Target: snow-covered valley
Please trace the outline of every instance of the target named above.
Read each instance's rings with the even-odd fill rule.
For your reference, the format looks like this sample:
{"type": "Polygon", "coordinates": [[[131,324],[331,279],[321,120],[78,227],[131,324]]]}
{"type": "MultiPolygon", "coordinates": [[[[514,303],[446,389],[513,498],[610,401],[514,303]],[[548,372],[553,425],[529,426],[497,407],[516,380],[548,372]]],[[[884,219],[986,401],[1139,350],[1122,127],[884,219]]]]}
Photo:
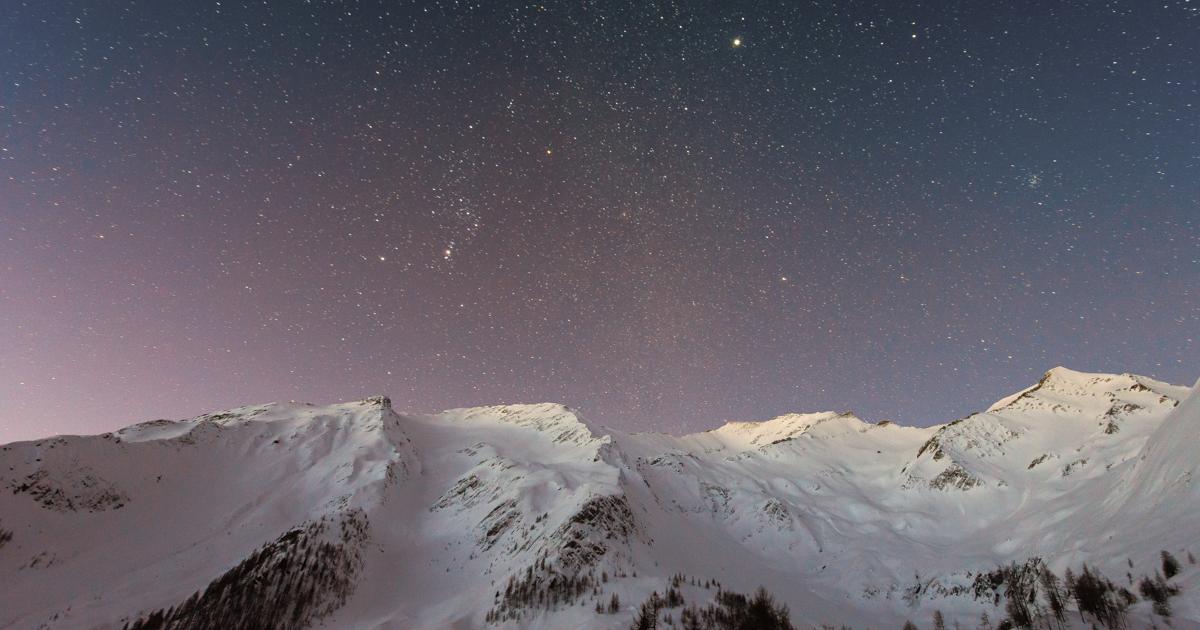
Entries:
{"type": "MultiPolygon", "coordinates": [[[[1012,563],[1037,565],[1059,575],[1088,566],[1134,594],[1140,578],[1161,571],[1163,550],[1179,561],[1170,620],[1173,627],[1200,627],[1200,571],[1190,558],[1200,551],[1200,398],[1189,389],[1134,375],[1088,374],[1055,367],[1036,384],[966,418],[928,428],[866,423],[849,413],[790,414],[763,422],[740,422],[690,436],[624,432],[594,425],[562,405],[544,404],[458,409],[430,415],[400,413],[383,397],[323,407],[292,403],[249,406],[181,421],[152,421],[100,436],[64,436],[0,447],[0,628],[213,627],[450,628],[627,628],[650,593],[677,590],[687,605],[705,606],[722,589],[749,594],[761,585],[788,607],[796,627],[900,628],[908,619],[927,628],[937,610],[951,627],[977,628],[984,613],[996,624],[1006,617],[1005,590],[988,573],[1012,563]]],[[[1125,612],[1128,627],[1165,625],[1146,597],[1138,597],[1125,612]]],[[[1083,625],[1072,601],[1065,622],[1083,625]]],[[[662,609],[660,624],[684,608],[662,609]]]]}

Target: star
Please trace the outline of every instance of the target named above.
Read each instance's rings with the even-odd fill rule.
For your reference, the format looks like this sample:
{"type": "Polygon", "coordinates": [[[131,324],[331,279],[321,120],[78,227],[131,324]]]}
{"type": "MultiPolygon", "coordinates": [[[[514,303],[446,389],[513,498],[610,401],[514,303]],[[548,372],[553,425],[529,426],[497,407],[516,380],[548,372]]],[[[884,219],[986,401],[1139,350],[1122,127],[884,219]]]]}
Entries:
{"type": "Polygon", "coordinates": [[[38,46],[12,47],[1,63],[0,170],[0,261],[2,316],[21,327],[0,344],[0,389],[23,380],[22,396],[0,396],[0,441],[112,429],[138,418],[191,414],[290,395],[333,401],[364,388],[393,387],[418,411],[519,398],[581,404],[591,417],[629,429],[706,428],[719,420],[830,404],[918,423],[947,419],[1057,363],[1112,366],[1178,382],[1195,383],[1197,294],[1175,288],[1197,284],[1194,152],[1194,71],[1193,11],[1180,2],[1155,3],[1130,20],[1098,3],[1068,2],[1029,21],[998,3],[973,3],[955,11],[883,1],[848,12],[840,3],[722,3],[719,16],[702,3],[672,3],[670,19],[649,19],[645,8],[604,10],[498,2],[438,2],[438,20],[376,2],[356,3],[352,29],[338,3],[311,3],[304,12],[274,15],[264,3],[244,3],[235,30],[216,12],[141,12],[136,20],[82,20],[66,29],[56,3],[12,2],[4,23],[39,35],[38,46]],[[379,365],[396,346],[425,366],[366,384],[358,366],[379,365]],[[227,363],[254,364],[259,352],[278,353],[280,373],[227,380],[227,363]],[[194,50],[145,33],[189,32],[205,43],[205,62],[179,74],[194,50]],[[95,376],[78,388],[44,389],[33,376],[63,369],[95,376]],[[992,356],[963,363],[976,329],[996,331],[992,356]],[[98,61],[122,84],[75,80],[98,61]],[[348,335],[344,354],[328,355],[328,322],[348,335]],[[213,279],[180,269],[180,251],[213,268],[213,279]],[[201,321],[171,301],[192,299],[212,305],[201,321]],[[129,396],[134,377],[150,379],[146,396],[129,396]],[[535,52],[526,38],[544,26],[545,42],[535,52]],[[182,105],[194,109],[180,129],[173,125],[182,105]],[[435,354],[472,359],[437,366],[435,354]],[[1152,309],[1129,297],[1131,281],[1152,309]],[[895,379],[893,389],[858,386],[895,379]],[[104,42],[103,54],[79,42],[104,42]]]}

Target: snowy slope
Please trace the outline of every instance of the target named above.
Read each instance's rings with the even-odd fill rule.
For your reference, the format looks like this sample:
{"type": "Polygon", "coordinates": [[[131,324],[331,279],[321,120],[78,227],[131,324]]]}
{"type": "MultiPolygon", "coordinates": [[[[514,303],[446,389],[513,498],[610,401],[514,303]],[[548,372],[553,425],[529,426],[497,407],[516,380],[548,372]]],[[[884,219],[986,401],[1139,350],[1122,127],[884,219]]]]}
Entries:
{"type": "MultiPolygon", "coordinates": [[[[1197,486],[1200,398],[1184,388],[1133,375],[1086,374],[1057,367],[1036,384],[966,418],[931,428],[866,423],[849,413],[791,414],[763,422],[739,422],[694,435],[630,434],[591,425],[565,406],[548,404],[457,409],[431,415],[398,414],[385,397],[323,407],[295,404],[250,406],[182,421],[154,421],[100,436],[68,436],[0,446],[0,588],[0,627],[115,628],[140,620],[174,619],[174,627],[235,627],[249,619],[270,618],[278,627],[629,627],[635,605],[682,572],[685,599],[702,604],[716,593],[705,581],[746,593],[762,584],[789,605],[800,628],[827,624],[893,628],[942,610],[948,621],[975,628],[981,612],[1004,617],[989,593],[978,597],[979,575],[1000,565],[1040,556],[1055,572],[1087,562],[1115,579],[1154,573],[1162,550],[1200,553],[1200,491],[1197,486]],[[615,594],[623,601],[616,614],[596,614],[615,594]]],[[[1173,627],[1200,626],[1200,572],[1184,561],[1173,627]]],[[[1144,601],[1130,609],[1135,628],[1154,622],[1144,601]]]]}

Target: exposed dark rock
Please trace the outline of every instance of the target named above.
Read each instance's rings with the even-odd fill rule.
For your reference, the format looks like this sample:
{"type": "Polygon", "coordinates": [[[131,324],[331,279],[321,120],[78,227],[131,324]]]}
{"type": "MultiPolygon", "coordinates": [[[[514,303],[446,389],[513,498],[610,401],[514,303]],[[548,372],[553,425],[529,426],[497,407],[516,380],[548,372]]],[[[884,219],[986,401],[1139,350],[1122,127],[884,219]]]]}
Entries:
{"type": "Polygon", "coordinates": [[[71,471],[60,478],[52,477],[46,469],[37,470],[18,481],[11,482],[10,488],[14,494],[27,494],[45,509],[61,512],[76,512],[81,511],[96,512],[122,508],[129,501],[129,497],[119,490],[111,483],[103,479],[87,468],[80,468],[71,471]]]}
{"type": "Polygon", "coordinates": [[[982,484],[982,482],[968,473],[964,468],[957,464],[953,464],[930,481],[930,487],[939,490],[945,490],[953,488],[961,490],[967,490],[982,484]]]}

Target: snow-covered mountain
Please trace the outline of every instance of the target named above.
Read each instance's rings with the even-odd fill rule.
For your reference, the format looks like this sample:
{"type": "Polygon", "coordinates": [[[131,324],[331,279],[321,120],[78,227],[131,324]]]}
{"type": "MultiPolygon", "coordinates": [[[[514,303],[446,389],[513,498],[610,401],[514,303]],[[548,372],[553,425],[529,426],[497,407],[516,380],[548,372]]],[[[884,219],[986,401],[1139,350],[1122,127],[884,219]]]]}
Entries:
{"type": "MultiPolygon", "coordinates": [[[[181,421],[157,420],[99,436],[66,436],[0,446],[0,587],[0,627],[121,628],[331,627],[336,628],[629,627],[639,602],[674,585],[686,602],[704,605],[721,589],[744,592],[763,586],[788,607],[797,627],[897,628],[909,619],[927,627],[936,609],[951,626],[978,627],[981,613],[1004,619],[1004,587],[988,574],[1004,564],[1034,562],[1059,574],[1088,565],[1134,593],[1137,578],[1160,570],[1162,550],[1180,559],[1181,571],[1170,580],[1182,592],[1171,600],[1174,627],[1200,627],[1200,571],[1186,559],[1200,551],[1200,394],[1137,375],[1088,374],[1055,367],[1036,384],[966,418],[929,428],[867,423],[849,413],[791,414],[763,422],[738,422],[695,435],[631,434],[591,425],[570,409],[556,404],[494,406],[423,415],[396,413],[386,396],[322,407],[292,403],[249,406],[181,421]]],[[[1132,627],[1162,623],[1141,600],[1127,611],[1132,627]]]]}

